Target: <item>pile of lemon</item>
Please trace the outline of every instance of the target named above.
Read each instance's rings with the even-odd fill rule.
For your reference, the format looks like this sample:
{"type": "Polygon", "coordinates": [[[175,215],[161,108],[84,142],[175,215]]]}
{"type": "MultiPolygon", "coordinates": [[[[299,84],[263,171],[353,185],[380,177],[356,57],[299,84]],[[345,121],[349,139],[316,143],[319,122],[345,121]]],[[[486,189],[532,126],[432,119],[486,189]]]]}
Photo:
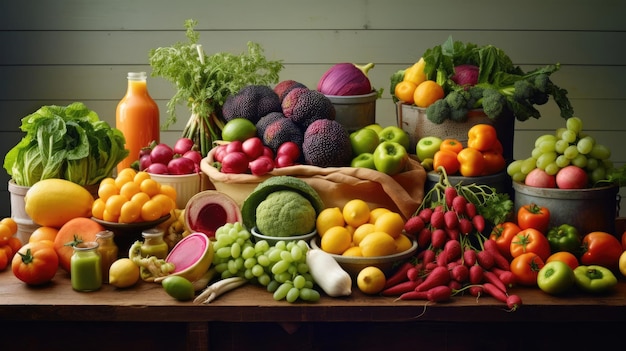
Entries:
{"type": "Polygon", "coordinates": [[[142,171],[137,171],[131,168],[125,168],[119,172],[115,178],[109,177],[102,180],[98,189],[98,197],[92,204],[92,216],[108,222],[127,223],[153,221],[170,213],[176,206],[176,190],[172,185],[162,184],[151,178],[149,173],[142,171]]]}
{"type": "Polygon", "coordinates": [[[320,240],[320,248],[329,253],[340,255],[356,257],[367,257],[386,256],[406,251],[412,246],[412,242],[403,232],[405,222],[400,214],[383,207],[371,209],[365,200],[354,199],[347,202],[342,208],[336,207],[330,207],[323,210],[318,216],[316,222],[316,227],[320,240]]]}

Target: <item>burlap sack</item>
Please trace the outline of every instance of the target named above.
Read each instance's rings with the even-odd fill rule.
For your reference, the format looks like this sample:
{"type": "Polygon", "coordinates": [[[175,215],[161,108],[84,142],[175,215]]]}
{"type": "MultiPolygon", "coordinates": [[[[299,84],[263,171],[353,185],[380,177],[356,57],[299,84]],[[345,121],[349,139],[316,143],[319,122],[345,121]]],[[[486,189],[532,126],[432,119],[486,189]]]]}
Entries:
{"type": "Polygon", "coordinates": [[[423,200],[426,175],[424,168],[415,159],[410,159],[406,171],[394,176],[390,176],[380,172],[369,169],[348,167],[329,167],[325,168],[305,165],[300,165],[274,169],[268,174],[260,177],[247,174],[230,174],[220,173],[213,165],[214,148],[201,163],[201,168],[207,175],[217,190],[225,193],[230,196],[240,205],[259,183],[271,176],[285,175],[298,177],[308,183],[318,192],[326,207],[337,207],[342,208],[346,202],[352,199],[361,199],[367,202],[371,208],[383,207],[399,213],[406,219],[412,216],[423,200]]]}

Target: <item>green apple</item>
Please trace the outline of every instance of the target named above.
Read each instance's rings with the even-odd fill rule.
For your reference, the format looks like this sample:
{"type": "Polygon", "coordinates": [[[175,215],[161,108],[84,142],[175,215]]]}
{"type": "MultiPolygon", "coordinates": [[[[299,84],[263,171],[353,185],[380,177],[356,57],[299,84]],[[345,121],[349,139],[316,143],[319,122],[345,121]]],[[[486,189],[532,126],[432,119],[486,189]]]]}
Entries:
{"type": "Polygon", "coordinates": [[[388,126],[384,128],[379,133],[379,137],[380,141],[389,141],[398,143],[404,147],[406,151],[409,149],[410,143],[409,135],[405,131],[399,127],[395,126],[388,126]]]}
{"type": "Polygon", "coordinates": [[[363,128],[373,129],[378,134],[382,131],[383,127],[380,125],[376,123],[375,123],[368,125],[363,128]]]}
{"type": "Polygon", "coordinates": [[[360,168],[367,168],[376,170],[376,167],[374,161],[373,154],[371,153],[362,153],[352,159],[351,163],[351,167],[360,168]]]}
{"type": "Polygon", "coordinates": [[[376,148],[373,154],[374,163],[377,170],[390,175],[394,175],[400,173],[405,167],[408,161],[409,157],[408,153],[403,145],[392,141],[382,141],[376,148]]]}
{"type": "Polygon", "coordinates": [[[374,130],[370,128],[362,128],[355,131],[350,134],[350,140],[352,148],[353,153],[354,157],[363,153],[373,153],[374,150],[378,145],[380,141],[379,140],[378,133],[374,130]]]}
{"type": "Polygon", "coordinates": [[[429,158],[433,158],[435,153],[438,151],[443,140],[441,138],[434,136],[428,136],[420,138],[416,145],[416,154],[419,160],[423,161],[429,158]]]}

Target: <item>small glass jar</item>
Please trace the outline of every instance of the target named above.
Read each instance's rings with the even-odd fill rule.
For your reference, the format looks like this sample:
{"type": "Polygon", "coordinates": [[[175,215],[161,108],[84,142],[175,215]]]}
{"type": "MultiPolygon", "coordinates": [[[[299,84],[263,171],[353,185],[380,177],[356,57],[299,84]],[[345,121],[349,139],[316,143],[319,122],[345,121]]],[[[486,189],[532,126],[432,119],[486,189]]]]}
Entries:
{"type": "Polygon", "coordinates": [[[74,252],[71,258],[71,284],[73,289],[77,291],[94,291],[100,289],[102,285],[102,273],[101,258],[98,252],[98,242],[83,242],[73,246],[74,252]]]}
{"type": "Polygon", "coordinates": [[[152,228],[142,232],[142,237],[145,239],[141,247],[141,256],[144,257],[154,256],[161,259],[165,259],[167,257],[169,250],[167,243],[163,239],[164,232],[156,228],[152,228]]]}
{"type": "Polygon", "coordinates": [[[114,240],[114,232],[107,230],[101,232],[96,234],[96,241],[98,244],[98,251],[101,257],[102,277],[103,283],[108,283],[109,274],[109,270],[114,261],[116,261],[118,257],[118,248],[114,240]]]}

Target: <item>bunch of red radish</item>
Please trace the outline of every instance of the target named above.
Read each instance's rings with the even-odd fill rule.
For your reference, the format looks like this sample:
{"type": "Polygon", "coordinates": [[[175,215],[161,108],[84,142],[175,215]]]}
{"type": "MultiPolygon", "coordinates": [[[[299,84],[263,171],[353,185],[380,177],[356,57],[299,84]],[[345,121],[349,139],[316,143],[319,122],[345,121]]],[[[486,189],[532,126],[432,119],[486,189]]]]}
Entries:
{"type": "Polygon", "coordinates": [[[480,233],[485,229],[485,219],[477,213],[475,205],[457,192],[456,187],[448,186],[444,189],[445,201],[434,208],[424,207],[406,222],[405,232],[417,239],[420,250],[414,262],[406,262],[391,276],[387,279],[386,285],[381,294],[385,296],[397,296],[401,300],[428,300],[434,302],[448,301],[453,296],[467,291],[474,296],[489,295],[504,303],[513,311],[523,304],[519,295],[509,294],[509,290],[515,283],[515,278],[510,269],[510,263],[499,251],[494,240],[486,238],[480,233]]]}
{"type": "Polygon", "coordinates": [[[230,173],[237,174],[250,173],[257,176],[261,176],[270,172],[275,168],[279,168],[296,165],[301,155],[300,147],[295,142],[289,141],[280,145],[274,154],[273,150],[267,146],[257,137],[252,137],[242,141],[236,140],[217,146],[214,155],[214,160],[219,164],[219,168],[222,173],[230,173]]]}

